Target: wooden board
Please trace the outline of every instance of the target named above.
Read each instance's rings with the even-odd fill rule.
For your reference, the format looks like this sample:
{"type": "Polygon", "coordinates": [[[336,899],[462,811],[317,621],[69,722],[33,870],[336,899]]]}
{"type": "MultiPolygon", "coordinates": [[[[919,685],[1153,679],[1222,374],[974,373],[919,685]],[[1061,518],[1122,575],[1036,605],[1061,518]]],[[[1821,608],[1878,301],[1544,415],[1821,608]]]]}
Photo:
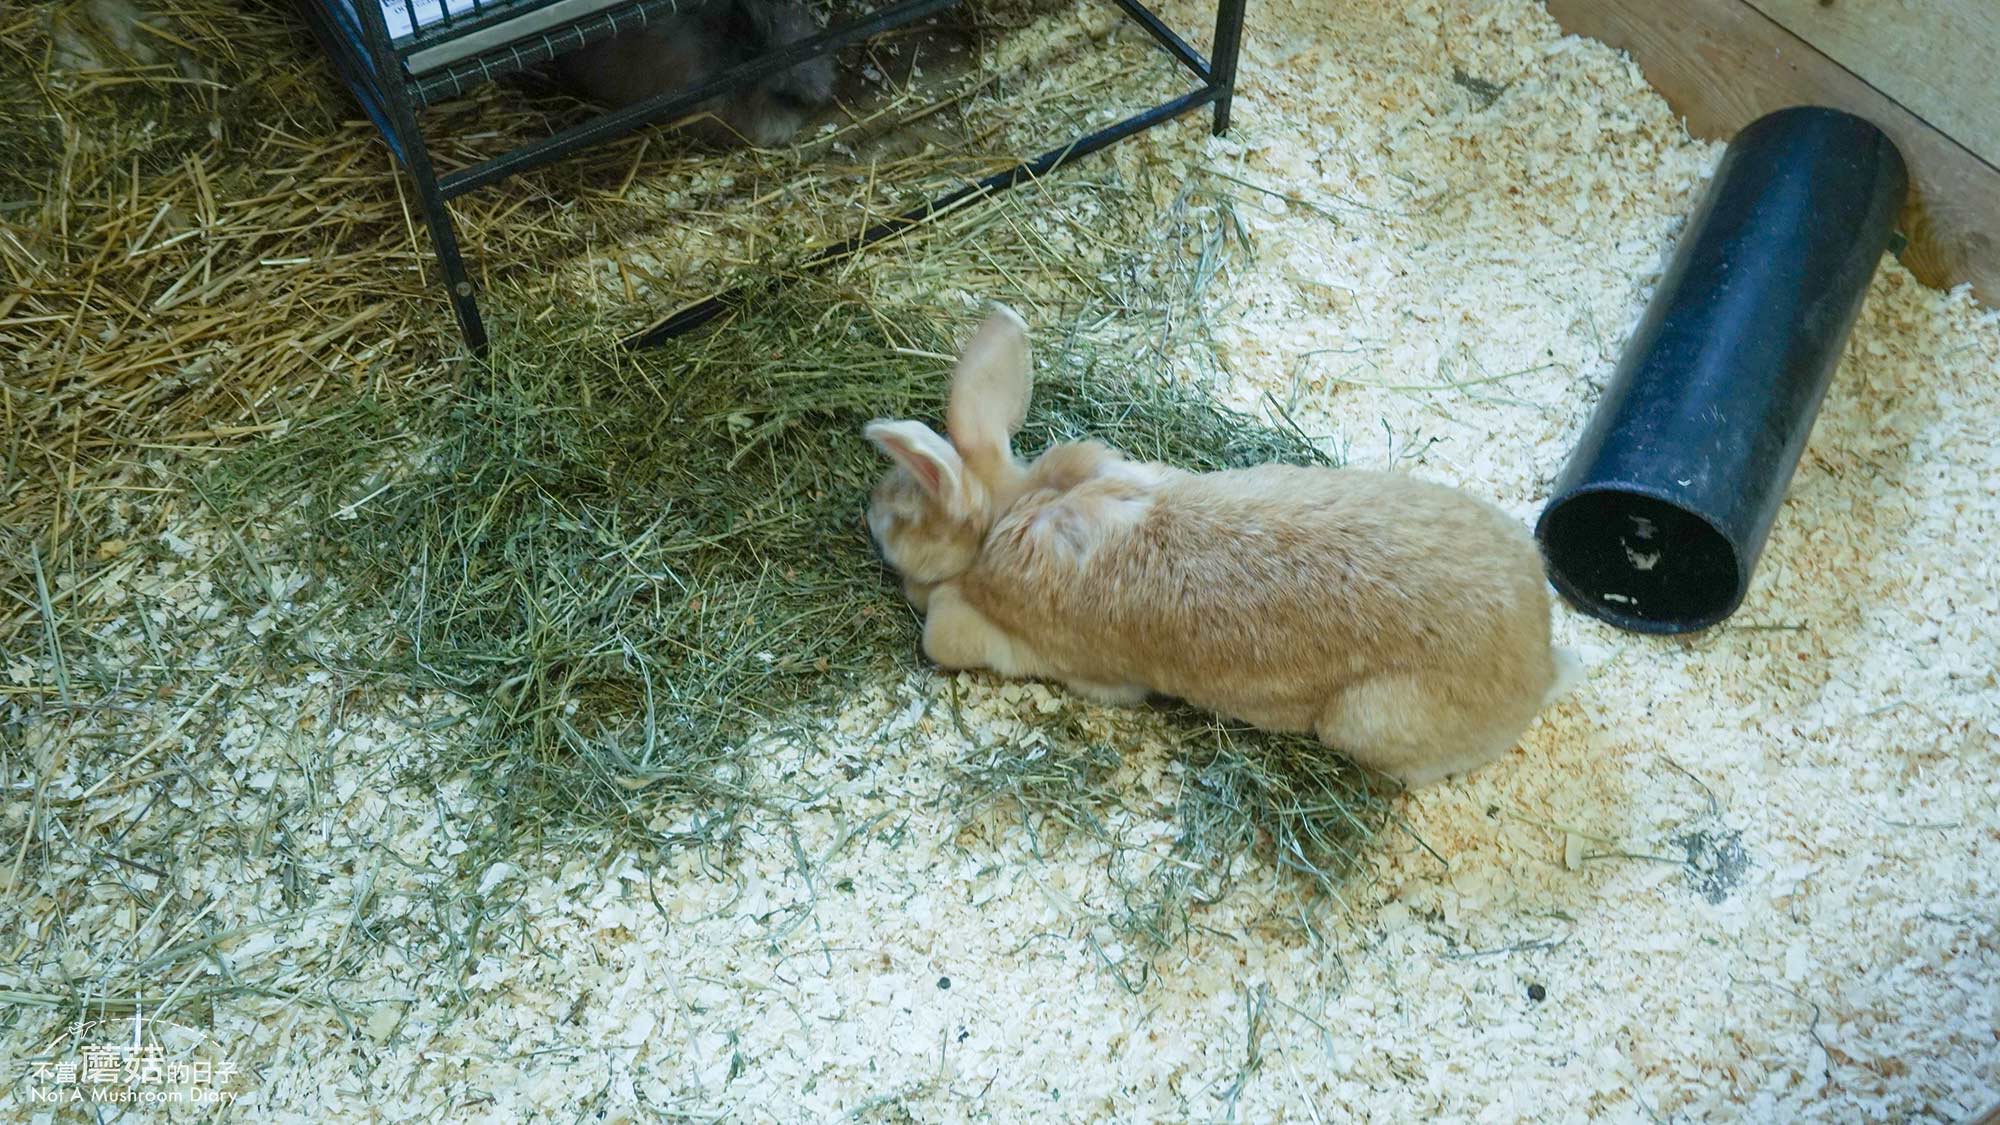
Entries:
{"type": "Polygon", "coordinates": [[[1906,159],[1914,186],[1900,226],[1908,242],[1900,259],[1925,284],[1945,287],[1967,282],[1987,306],[2000,307],[2000,172],[1741,0],[1547,0],[1548,10],[1566,30],[1629,51],[1652,84],[1686,120],[1695,136],[1724,140],[1764,113],[1796,104],[1830,105],[1867,118],[1891,136],[1906,159]]]}
{"type": "Polygon", "coordinates": [[[1750,5],[1991,164],[2000,163],[2000,4],[1992,0],[1748,0],[1750,5]]]}

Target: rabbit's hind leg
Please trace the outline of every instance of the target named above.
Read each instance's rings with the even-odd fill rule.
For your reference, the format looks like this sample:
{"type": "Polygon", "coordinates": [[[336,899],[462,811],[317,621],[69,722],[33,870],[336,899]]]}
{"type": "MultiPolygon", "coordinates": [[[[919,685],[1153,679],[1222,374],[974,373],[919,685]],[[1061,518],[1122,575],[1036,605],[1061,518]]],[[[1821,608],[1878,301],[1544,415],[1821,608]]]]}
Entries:
{"type": "Polygon", "coordinates": [[[1471,706],[1425,685],[1423,681],[1407,674],[1389,673],[1362,680],[1341,692],[1314,729],[1324,744],[1346,753],[1361,765],[1388,773],[1412,789],[1470,771],[1497,758],[1514,745],[1532,714],[1516,722],[1489,706],[1471,706]]]}

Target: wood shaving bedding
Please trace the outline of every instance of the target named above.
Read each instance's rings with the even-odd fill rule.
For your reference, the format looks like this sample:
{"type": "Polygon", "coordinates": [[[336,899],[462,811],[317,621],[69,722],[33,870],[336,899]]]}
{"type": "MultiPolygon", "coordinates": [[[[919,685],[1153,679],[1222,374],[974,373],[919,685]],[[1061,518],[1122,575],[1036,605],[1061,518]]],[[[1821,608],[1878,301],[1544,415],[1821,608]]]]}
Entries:
{"type": "MultiPolygon", "coordinates": [[[[213,778],[212,832],[288,793],[332,792],[284,827],[285,850],[203,872],[208,917],[241,935],[216,945],[219,971],[340,994],[341,1007],[229,1005],[212,1030],[244,1070],[238,1120],[516,1121],[526,1119],[965,1120],[1953,1121],[2000,1096],[2000,700],[1993,624],[2000,548],[2000,319],[1959,294],[1932,293],[1884,262],[1744,608],[1729,625],[1688,640],[1640,639],[1561,610],[1557,631],[1592,664],[1590,679],[1499,764],[1403,801],[1411,835],[1384,844],[1372,880],[1298,918],[1296,888],[1268,870],[1198,917],[1184,944],[1149,960],[1099,923],[1117,905],[1108,844],[1077,834],[1051,846],[1005,815],[963,821],[939,799],[945,769],[990,742],[1030,731],[1050,689],[926,675],[866,693],[823,723],[834,749],[772,737],[761,768],[818,796],[749,831],[727,865],[692,849],[656,870],[625,857],[552,853],[483,867],[474,904],[429,895],[463,857],[453,820],[488,815],[454,791],[418,795],[394,785],[394,762],[421,752],[443,700],[409,699],[399,715],[356,714],[314,675],[235,698],[220,720],[234,773],[213,778]],[[505,937],[469,967],[423,961],[396,934],[464,932],[471,906],[505,937]]],[[[1599,45],[1566,39],[1532,3],[1323,4],[1269,0],[1254,6],[1233,135],[1212,141],[1183,126],[1126,143],[1113,159],[1200,165],[1246,185],[1257,256],[1210,290],[1242,406],[1277,403],[1362,465],[1392,465],[1471,488],[1531,520],[1600,389],[1720,148],[1691,141],[1629,63],[1599,45]]],[[[230,549],[222,536],[190,524],[172,558],[133,563],[134,609],[196,650],[230,630],[199,564],[230,549]]],[[[1141,752],[1115,781],[1134,797],[1118,827],[1132,846],[1166,841],[1173,764],[1141,752]]],[[[41,1044],[26,1022],[0,1035],[0,1073],[16,1075],[41,1044]]],[[[63,798],[84,793],[61,748],[28,732],[63,798]]],[[[88,936],[123,906],[109,896],[58,926],[88,936]]],[[[144,813],[102,793],[94,814],[115,825],[144,813]]],[[[82,976],[102,951],[79,939],[65,956],[82,976]]],[[[1198,25],[1199,6],[1179,3],[1169,20],[1198,25]]]]}

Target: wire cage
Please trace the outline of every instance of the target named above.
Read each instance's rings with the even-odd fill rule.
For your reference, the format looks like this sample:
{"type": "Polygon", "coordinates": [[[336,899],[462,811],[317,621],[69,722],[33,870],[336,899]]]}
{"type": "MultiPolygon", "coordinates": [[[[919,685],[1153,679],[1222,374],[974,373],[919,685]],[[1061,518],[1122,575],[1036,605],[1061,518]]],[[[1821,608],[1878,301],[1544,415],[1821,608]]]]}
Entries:
{"type": "MultiPolygon", "coordinates": [[[[417,119],[418,110],[648,22],[700,6],[697,0],[302,0],[306,16],[337,74],[363,107],[412,181],[464,341],[475,354],[485,351],[487,336],[448,207],[449,199],[690,110],[707,100],[889,30],[920,21],[963,0],[898,0],[684,87],[604,112],[463,169],[438,176],[417,119]]],[[[1227,131],[1246,0],[1217,0],[1212,58],[1205,58],[1140,0],[1113,0],[1196,78],[1197,88],[859,231],[842,243],[822,250],[808,264],[830,261],[902,232],[974,196],[994,194],[1199,107],[1213,106],[1213,132],[1227,131]]],[[[638,347],[658,342],[708,322],[728,308],[734,296],[724,293],[678,311],[628,341],[638,347]]]]}

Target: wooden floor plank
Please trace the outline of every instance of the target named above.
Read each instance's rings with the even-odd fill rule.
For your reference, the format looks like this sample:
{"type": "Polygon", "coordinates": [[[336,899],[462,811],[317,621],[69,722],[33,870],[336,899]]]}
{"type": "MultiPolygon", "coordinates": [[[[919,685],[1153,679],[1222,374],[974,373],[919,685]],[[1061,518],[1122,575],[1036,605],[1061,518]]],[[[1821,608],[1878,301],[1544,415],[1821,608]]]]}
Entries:
{"type": "Polygon", "coordinates": [[[1993,96],[2000,81],[2000,5],[1991,0],[1748,0],[1750,5],[1991,164],[2000,165],[2000,99],[1993,96]]]}
{"type": "Polygon", "coordinates": [[[1790,105],[1815,104],[1838,107],[1872,121],[1895,141],[1909,166],[1913,189],[1900,226],[1908,242],[1900,258],[1926,284],[1944,287],[1970,282],[1975,295],[1989,307],[2000,307],[2000,172],[1741,0],[1547,0],[1548,10],[1567,31],[1599,40],[1630,53],[1650,82],[1687,121],[1691,132],[1700,137],[1725,140],[1758,116],[1790,105]]]}

